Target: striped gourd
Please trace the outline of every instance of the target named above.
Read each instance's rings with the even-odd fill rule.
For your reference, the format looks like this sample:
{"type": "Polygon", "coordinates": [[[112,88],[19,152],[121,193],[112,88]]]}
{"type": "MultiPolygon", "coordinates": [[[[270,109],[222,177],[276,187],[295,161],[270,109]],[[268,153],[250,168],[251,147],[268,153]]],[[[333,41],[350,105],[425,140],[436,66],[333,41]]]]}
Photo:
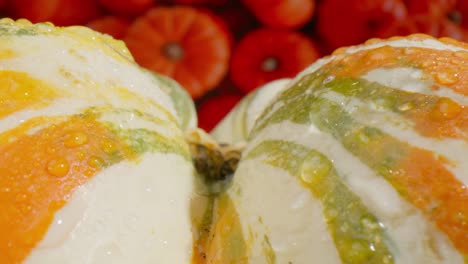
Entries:
{"type": "Polygon", "coordinates": [[[2,19],[0,25],[0,263],[189,263],[192,256],[192,219],[190,211],[194,188],[194,169],[183,131],[196,127],[196,116],[193,101],[175,82],[137,67],[123,43],[82,27],[59,28],[47,23],[33,25],[29,21],[2,19]]]}
{"type": "MultiPolygon", "coordinates": [[[[246,137],[247,143],[231,186],[227,192],[217,198],[212,215],[213,225],[205,241],[207,263],[468,263],[468,45],[446,38],[436,39],[423,35],[412,35],[407,37],[397,37],[386,40],[372,39],[362,45],[340,49],[313,64],[301,73],[265,108],[246,137]]],[[[230,129],[222,122],[216,130],[230,129]]]]}

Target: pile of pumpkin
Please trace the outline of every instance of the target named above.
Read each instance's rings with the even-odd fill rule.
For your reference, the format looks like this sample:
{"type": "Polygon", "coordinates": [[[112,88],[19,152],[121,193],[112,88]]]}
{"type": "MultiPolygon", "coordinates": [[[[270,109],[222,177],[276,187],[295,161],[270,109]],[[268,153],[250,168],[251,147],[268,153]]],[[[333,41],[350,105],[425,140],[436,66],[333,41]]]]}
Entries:
{"type": "MultiPolygon", "coordinates": [[[[0,27],[0,263],[65,263],[69,264],[98,263],[377,263],[468,263],[468,44],[449,38],[438,39],[421,34],[385,39],[371,39],[360,45],[341,48],[311,64],[302,60],[308,51],[316,54],[302,34],[281,29],[259,29],[249,33],[236,45],[231,45],[218,17],[204,10],[181,7],[154,7],[136,19],[120,41],[82,26],[57,27],[49,23],[33,24],[26,20],[1,19],[0,27]],[[255,88],[212,131],[210,136],[198,128],[194,99],[223,78],[232,49],[230,77],[246,90],[255,88]],[[260,63],[272,76],[250,67],[270,49],[287,55],[279,62],[274,59],[260,63]],[[270,82],[276,65],[280,69],[290,61],[300,73],[270,82]],[[175,81],[138,65],[133,58],[149,68],[160,66],[186,87],[187,91],[175,81]],[[201,57],[176,64],[165,56],[183,61],[189,54],[201,57]]],[[[57,15],[63,19],[72,17],[64,6],[57,15]]]]}
{"type": "Polygon", "coordinates": [[[179,82],[197,102],[200,126],[209,131],[247,93],[272,80],[294,76],[318,58],[342,46],[359,44],[372,37],[389,37],[393,35],[407,35],[411,33],[424,33],[437,37],[447,36],[464,41],[468,40],[468,2],[461,0],[383,0],[371,1],[349,0],[276,0],[272,1],[258,0],[158,0],[59,0],[55,1],[1,0],[0,7],[6,17],[26,18],[33,22],[50,21],[59,26],[82,24],[125,41],[137,62],[144,67],[172,78],[179,82]]]}

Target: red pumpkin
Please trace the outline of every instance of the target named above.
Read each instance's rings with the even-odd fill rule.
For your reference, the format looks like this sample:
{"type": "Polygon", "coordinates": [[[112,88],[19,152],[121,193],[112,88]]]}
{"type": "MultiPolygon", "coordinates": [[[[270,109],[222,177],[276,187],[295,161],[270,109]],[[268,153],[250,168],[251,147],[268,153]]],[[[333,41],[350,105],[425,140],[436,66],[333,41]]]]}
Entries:
{"type": "Polygon", "coordinates": [[[117,14],[129,15],[133,15],[140,14],[152,7],[156,2],[155,0],[97,0],[100,5],[111,12],[117,14]]]}
{"type": "Polygon", "coordinates": [[[35,23],[40,22],[51,22],[59,26],[67,26],[71,25],[84,24],[93,19],[99,16],[99,10],[95,0],[37,0],[15,0],[13,1],[9,1],[9,15],[15,18],[25,18],[35,23]]]}
{"type": "Polygon", "coordinates": [[[125,35],[131,23],[125,18],[114,16],[104,16],[91,21],[86,25],[96,31],[110,35],[117,39],[122,39],[125,35]]]}
{"type": "Polygon", "coordinates": [[[468,1],[464,0],[405,0],[408,10],[410,14],[414,14],[435,17],[438,19],[444,19],[448,18],[452,22],[465,28],[468,29],[468,1]]]}
{"type": "Polygon", "coordinates": [[[240,5],[235,6],[229,6],[222,8],[217,12],[224,21],[230,31],[237,40],[244,35],[249,31],[258,26],[258,23],[251,13],[240,5]]]}
{"type": "Polygon", "coordinates": [[[237,103],[244,97],[240,94],[234,93],[227,93],[219,95],[208,98],[202,102],[200,104],[197,111],[198,113],[198,126],[206,131],[209,131],[216,126],[237,103]]]}
{"type": "Polygon", "coordinates": [[[230,38],[225,30],[220,24],[221,19],[214,19],[214,14],[208,15],[206,11],[200,11],[193,8],[181,6],[173,7],[158,7],[151,9],[144,15],[138,18],[132,23],[124,40],[135,59],[142,66],[175,79],[187,90],[194,99],[200,97],[213,88],[221,81],[227,72],[230,54],[230,38]]]}
{"type": "Polygon", "coordinates": [[[456,4],[457,0],[405,0],[405,3],[410,14],[422,14],[429,15],[435,17],[439,17],[444,16],[452,10],[453,10],[456,4]]]}
{"type": "Polygon", "coordinates": [[[455,17],[455,18],[459,18],[459,24],[464,28],[468,30],[468,1],[464,0],[458,0],[454,12],[451,14],[456,16],[455,17]]]}
{"type": "Polygon", "coordinates": [[[317,30],[320,38],[327,48],[327,53],[332,51],[339,47],[359,44],[374,36],[381,27],[394,21],[404,19],[407,14],[406,7],[402,0],[323,0],[318,3],[317,16],[317,30]]]}
{"type": "Polygon", "coordinates": [[[303,34],[294,31],[262,28],[250,32],[241,40],[233,52],[231,66],[230,76],[233,81],[239,88],[245,92],[249,92],[262,85],[273,80],[283,78],[292,77],[319,58],[320,54],[314,42],[303,34]]]}
{"type": "Polygon", "coordinates": [[[468,42],[468,31],[463,29],[445,17],[437,17],[429,16],[425,14],[409,16],[407,19],[400,21],[396,21],[382,28],[377,34],[378,37],[385,38],[396,36],[404,36],[416,33],[424,33],[436,37],[450,37],[458,40],[468,42]]]}
{"type": "Polygon", "coordinates": [[[298,28],[310,21],[314,13],[315,7],[315,0],[243,0],[243,2],[248,9],[255,15],[255,17],[265,25],[272,27],[287,28],[298,28]]]}
{"type": "Polygon", "coordinates": [[[234,0],[172,0],[171,2],[174,4],[193,5],[205,5],[220,6],[225,5],[234,0]]]}

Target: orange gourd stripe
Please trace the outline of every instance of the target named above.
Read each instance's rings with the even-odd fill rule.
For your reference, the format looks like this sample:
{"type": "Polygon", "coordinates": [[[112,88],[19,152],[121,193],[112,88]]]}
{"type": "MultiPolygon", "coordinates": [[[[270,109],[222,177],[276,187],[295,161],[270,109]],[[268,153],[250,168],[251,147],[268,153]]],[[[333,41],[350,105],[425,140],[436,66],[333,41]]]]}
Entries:
{"type": "Polygon", "coordinates": [[[429,107],[417,107],[413,110],[401,113],[415,123],[415,129],[420,132],[424,136],[438,138],[444,137],[457,138],[468,140],[468,108],[453,101],[453,100],[446,98],[439,98],[434,104],[429,107]]]}
{"type": "Polygon", "coordinates": [[[203,258],[204,262],[195,262],[200,260],[200,258],[194,258],[195,264],[205,263],[209,264],[226,263],[248,263],[247,249],[245,239],[243,233],[239,215],[230,197],[226,193],[217,198],[215,205],[214,212],[215,225],[213,225],[207,242],[206,240],[206,259],[203,258]]]}
{"type": "Polygon", "coordinates": [[[438,160],[431,151],[415,148],[411,148],[405,157],[399,160],[394,168],[388,177],[389,181],[404,195],[406,199],[419,208],[431,219],[433,220],[442,231],[446,233],[457,249],[466,255],[468,254],[468,188],[446,169],[442,161],[438,160]]]}
{"type": "Polygon", "coordinates": [[[30,77],[27,73],[3,70],[4,71],[0,71],[0,82],[2,85],[2,89],[0,89],[0,118],[4,117],[17,111],[32,107],[41,107],[45,106],[54,99],[58,97],[57,92],[44,82],[30,77]]]}
{"type": "MultiPolygon", "coordinates": [[[[459,51],[441,50],[413,47],[399,47],[384,46],[370,50],[363,50],[353,53],[352,57],[342,52],[336,52],[333,60],[323,67],[331,72],[329,73],[336,76],[356,77],[360,77],[370,71],[379,68],[414,67],[420,69],[430,77],[438,84],[452,89],[456,92],[464,95],[468,95],[468,74],[462,74],[468,72],[468,65],[466,62],[468,58],[468,51],[459,51]]],[[[432,89],[439,89],[435,85],[432,89]]]]}
{"type": "Polygon", "coordinates": [[[340,136],[345,147],[381,175],[386,178],[405,199],[419,209],[443,231],[453,243],[456,248],[464,254],[468,254],[468,191],[467,186],[445,167],[450,165],[443,157],[439,158],[431,151],[412,146],[407,143],[400,141],[373,128],[361,126],[355,122],[352,126],[340,129],[340,136]]]}
{"type": "Polygon", "coordinates": [[[96,120],[93,115],[79,115],[57,123],[53,117],[48,120],[49,126],[30,134],[30,129],[40,122],[45,122],[44,118],[29,121],[24,124],[21,129],[16,129],[17,136],[13,137],[8,133],[0,134],[0,207],[0,263],[21,263],[35,246],[44,236],[53,220],[55,212],[64,206],[76,188],[85,183],[104,167],[133,154],[110,130],[96,120]],[[11,140],[3,140],[5,136],[11,140]]]}

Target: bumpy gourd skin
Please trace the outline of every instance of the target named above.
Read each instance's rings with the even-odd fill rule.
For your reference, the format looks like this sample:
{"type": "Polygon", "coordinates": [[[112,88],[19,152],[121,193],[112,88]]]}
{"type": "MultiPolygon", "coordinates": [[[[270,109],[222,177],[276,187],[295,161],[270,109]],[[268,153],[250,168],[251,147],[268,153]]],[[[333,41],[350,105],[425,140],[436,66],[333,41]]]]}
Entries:
{"type": "MultiPolygon", "coordinates": [[[[321,59],[297,76],[265,109],[246,136],[248,140],[230,189],[217,202],[211,239],[206,242],[208,263],[308,263],[312,260],[317,263],[466,263],[468,254],[468,137],[468,45],[449,39],[435,39],[423,34],[385,40],[372,39],[360,46],[338,49],[332,56],[321,59]],[[233,231],[227,234],[221,232],[226,225],[233,231]]],[[[214,131],[229,130],[224,121],[214,131]]]]}
{"type": "Polygon", "coordinates": [[[196,126],[196,116],[193,101],[176,83],[138,67],[123,43],[84,27],[55,27],[49,23],[33,24],[25,20],[1,19],[0,25],[0,263],[189,263],[192,255],[192,228],[191,201],[194,197],[194,170],[184,132],[196,126]]]}

